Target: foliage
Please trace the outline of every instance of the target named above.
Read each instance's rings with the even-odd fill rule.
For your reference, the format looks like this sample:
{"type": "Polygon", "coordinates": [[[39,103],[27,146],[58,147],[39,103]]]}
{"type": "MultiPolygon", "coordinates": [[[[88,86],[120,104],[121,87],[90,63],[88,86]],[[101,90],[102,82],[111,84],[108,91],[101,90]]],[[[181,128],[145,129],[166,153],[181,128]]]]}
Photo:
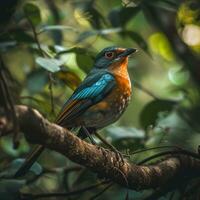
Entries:
{"type": "MultiPolygon", "coordinates": [[[[101,130],[101,134],[110,142],[125,153],[131,153],[136,150],[151,147],[166,145],[175,145],[195,152],[200,142],[200,128],[199,124],[200,112],[200,67],[200,6],[197,0],[184,1],[180,0],[137,0],[97,1],[93,0],[81,1],[59,1],[47,0],[39,1],[12,0],[0,2],[0,53],[5,65],[7,75],[7,83],[14,102],[28,105],[37,109],[49,119],[54,120],[56,113],[91,68],[98,51],[107,46],[114,46],[137,47],[140,51],[130,59],[129,66],[130,77],[133,83],[133,99],[125,114],[116,124],[101,130]]],[[[46,193],[58,191],[68,191],[92,184],[97,180],[96,176],[87,170],[83,169],[57,153],[46,150],[38,162],[33,165],[28,174],[20,179],[13,179],[12,175],[22,162],[22,158],[29,152],[30,148],[21,135],[19,148],[14,150],[12,146],[12,136],[3,136],[0,141],[1,152],[0,157],[1,161],[0,166],[0,196],[4,199],[20,200],[20,193],[46,193]]],[[[129,197],[125,196],[128,191],[115,185],[101,195],[98,199],[144,199],[153,191],[129,191],[129,197]]],[[[181,188],[177,187],[163,195],[159,199],[183,199],[181,195],[193,190],[193,195],[188,195],[187,199],[198,198],[200,192],[198,186],[200,182],[197,180],[188,184],[187,180],[181,188]]],[[[70,199],[89,199],[103,189],[103,186],[85,193],[70,197],[70,199]]],[[[131,156],[131,160],[135,162],[151,155],[159,150],[153,150],[131,156]]],[[[3,97],[0,101],[0,106],[4,106],[3,97]]]]}

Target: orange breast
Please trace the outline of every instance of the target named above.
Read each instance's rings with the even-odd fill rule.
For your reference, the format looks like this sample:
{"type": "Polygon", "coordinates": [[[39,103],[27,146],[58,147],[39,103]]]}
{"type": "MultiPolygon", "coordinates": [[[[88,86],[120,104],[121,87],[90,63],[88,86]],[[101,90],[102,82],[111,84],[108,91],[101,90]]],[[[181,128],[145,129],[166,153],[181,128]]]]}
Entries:
{"type": "Polygon", "coordinates": [[[117,75],[115,75],[116,82],[116,86],[108,96],[102,101],[91,107],[90,110],[108,110],[112,109],[112,108],[117,106],[121,106],[130,100],[131,92],[131,84],[129,78],[128,79],[117,75]]]}
{"type": "Polygon", "coordinates": [[[123,77],[121,77],[117,75],[115,75],[117,85],[116,87],[108,97],[106,98],[109,103],[110,101],[110,105],[112,109],[117,110],[117,106],[119,109],[119,111],[124,109],[129,101],[131,96],[131,84],[129,78],[128,79],[123,77]]]}
{"type": "Polygon", "coordinates": [[[119,119],[119,118],[125,110],[130,100],[131,94],[131,87],[129,79],[127,79],[117,76],[115,76],[117,85],[116,86],[108,96],[102,101],[89,108],[84,115],[85,116],[81,119],[83,120],[85,125],[89,127],[93,127],[100,128],[107,126],[112,123],[113,123],[119,119]]]}

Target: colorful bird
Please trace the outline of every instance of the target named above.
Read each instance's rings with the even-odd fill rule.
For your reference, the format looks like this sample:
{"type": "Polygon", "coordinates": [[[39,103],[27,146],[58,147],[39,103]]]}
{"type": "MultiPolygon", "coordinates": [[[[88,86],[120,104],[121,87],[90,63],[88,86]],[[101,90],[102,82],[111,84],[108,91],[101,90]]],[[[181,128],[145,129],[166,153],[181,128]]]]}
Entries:
{"type": "MultiPolygon", "coordinates": [[[[90,72],[68,100],[66,102],[62,108],[55,122],[61,126],[65,127],[69,129],[79,127],[83,128],[79,130],[79,136],[83,138],[88,135],[86,130],[90,133],[107,126],[113,123],[118,120],[123,113],[127,107],[131,97],[131,83],[127,69],[128,63],[128,56],[136,51],[136,49],[130,48],[109,47],[102,50],[96,57],[93,69],[90,72]]],[[[20,176],[26,173],[27,169],[29,169],[43,150],[44,146],[40,146],[30,154],[32,155],[28,157],[25,162],[15,175],[20,176]]]]}

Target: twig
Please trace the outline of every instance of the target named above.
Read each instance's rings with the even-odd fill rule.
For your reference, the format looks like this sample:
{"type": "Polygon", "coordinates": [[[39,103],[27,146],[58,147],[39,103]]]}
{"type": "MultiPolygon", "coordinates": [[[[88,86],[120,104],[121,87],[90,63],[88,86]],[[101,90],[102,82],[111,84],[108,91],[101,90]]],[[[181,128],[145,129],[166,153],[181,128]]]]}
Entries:
{"type": "Polygon", "coordinates": [[[1,87],[3,94],[3,98],[7,98],[5,100],[6,108],[11,111],[11,115],[13,123],[13,130],[12,130],[14,134],[13,135],[13,146],[15,150],[19,145],[19,129],[18,122],[15,111],[13,99],[11,95],[10,91],[7,84],[8,81],[6,80],[5,73],[3,71],[5,67],[4,64],[2,57],[0,55],[0,71],[1,83],[1,87]]]}
{"type": "Polygon", "coordinates": [[[186,150],[175,150],[177,151],[173,150],[175,151],[167,151],[155,154],[151,156],[146,158],[147,159],[144,159],[137,164],[140,165],[145,163],[153,159],[166,155],[171,154],[171,155],[178,154],[182,154],[190,156],[197,159],[200,159],[200,155],[196,153],[191,152],[186,150]]]}
{"type": "MultiPolygon", "coordinates": [[[[51,113],[54,114],[55,114],[55,109],[53,95],[53,82],[52,73],[50,72],[48,73],[49,81],[49,91],[50,95],[51,109],[51,113]]],[[[32,22],[29,18],[30,17],[26,16],[29,23],[33,32],[35,41],[38,47],[39,51],[41,55],[41,56],[46,57],[46,53],[42,50],[37,34],[37,33],[34,26],[32,22]]]]}
{"type": "Polygon", "coordinates": [[[107,145],[107,147],[108,147],[113,151],[120,154],[125,157],[128,157],[129,159],[130,156],[126,154],[121,153],[117,148],[105,140],[98,132],[94,132],[95,136],[105,145],[107,145]]]}
{"type": "Polygon", "coordinates": [[[143,86],[138,82],[135,80],[133,80],[133,82],[136,88],[142,91],[147,94],[153,98],[157,100],[161,99],[158,97],[152,92],[143,86]]]}
{"type": "Polygon", "coordinates": [[[50,95],[51,109],[51,113],[54,114],[55,114],[54,97],[53,99],[53,82],[52,73],[50,72],[48,73],[49,81],[49,89],[50,95]]]}
{"type": "Polygon", "coordinates": [[[173,200],[174,194],[175,196],[175,191],[173,191],[170,196],[169,199],[169,200],[173,200]]]}
{"type": "Polygon", "coordinates": [[[135,152],[129,153],[129,155],[133,155],[147,151],[151,150],[155,150],[159,149],[170,148],[181,149],[183,149],[177,146],[169,145],[163,145],[165,146],[160,146],[148,148],[134,151],[135,152]]]}
{"type": "Polygon", "coordinates": [[[114,167],[112,168],[119,172],[119,175],[120,173],[123,179],[124,180],[125,180],[126,185],[127,189],[129,187],[129,183],[126,176],[123,171],[117,168],[118,167],[114,167]]]}
{"type": "Polygon", "coordinates": [[[63,175],[62,180],[63,185],[65,185],[65,188],[69,190],[72,188],[75,188],[73,186],[75,185],[73,184],[69,184],[68,181],[69,178],[68,177],[70,172],[76,171],[77,173],[75,174],[79,174],[80,172],[83,168],[80,166],[71,166],[73,167],[68,167],[65,169],[64,169],[63,173],[64,171],[63,175]]]}
{"type": "Polygon", "coordinates": [[[125,200],[129,200],[129,191],[127,189],[126,193],[125,200]]]}
{"type": "Polygon", "coordinates": [[[41,47],[39,40],[37,36],[37,33],[33,24],[29,17],[30,16],[26,16],[27,19],[30,25],[33,32],[34,38],[39,50],[39,51],[41,55],[41,56],[45,56],[44,52],[41,47]]]}
{"type": "Polygon", "coordinates": [[[29,99],[38,103],[42,101],[32,96],[20,96],[20,99],[29,99]]]}
{"type": "MultiPolygon", "coordinates": [[[[60,24],[61,18],[59,14],[59,11],[56,5],[54,0],[45,0],[46,3],[49,8],[50,12],[51,12],[54,19],[55,20],[54,23],[55,24],[57,25],[60,24]]],[[[54,37],[53,38],[56,44],[57,43],[59,45],[61,45],[63,39],[63,35],[61,31],[60,30],[56,30],[56,31],[59,35],[58,34],[56,38],[53,34],[54,37]]]]}
{"type": "MultiPolygon", "coordinates": [[[[180,181],[180,177],[174,178],[172,178],[169,182],[164,184],[165,185],[161,185],[161,187],[152,192],[149,196],[146,197],[142,200],[153,200],[158,199],[163,196],[167,194],[172,191],[173,191],[177,188],[183,187],[183,186],[185,187],[188,183],[189,180],[188,177],[184,176],[183,178],[184,179],[180,181]]],[[[181,197],[180,199],[182,200],[184,196],[185,198],[184,192],[181,192],[182,199],[181,197]]]]}
{"type": "Polygon", "coordinates": [[[76,186],[76,184],[78,184],[81,179],[81,178],[87,170],[86,168],[82,168],[82,171],[81,169],[78,175],[77,173],[77,176],[73,183],[72,184],[72,188],[76,186]]]}

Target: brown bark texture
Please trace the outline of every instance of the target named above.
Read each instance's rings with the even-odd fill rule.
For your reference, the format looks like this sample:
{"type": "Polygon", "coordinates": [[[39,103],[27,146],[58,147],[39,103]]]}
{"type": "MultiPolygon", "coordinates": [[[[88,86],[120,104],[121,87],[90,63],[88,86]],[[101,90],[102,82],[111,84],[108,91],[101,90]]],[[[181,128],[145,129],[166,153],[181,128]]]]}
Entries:
{"type": "MultiPolygon", "coordinates": [[[[53,150],[62,154],[74,162],[84,166],[100,176],[100,177],[104,177],[120,185],[131,189],[140,190],[153,188],[157,188],[163,185],[170,183],[171,181],[179,179],[180,181],[188,177],[192,178],[200,175],[200,161],[197,154],[196,157],[189,155],[179,153],[170,155],[159,161],[153,164],[145,165],[137,165],[127,160],[123,163],[118,159],[116,153],[106,149],[88,143],[80,139],[74,134],[68,130],[55,124],[50,122],[41,115],[38,111],[22,105],[16,106],[15,107],[17,118],[19,123],[20,131],[23,132],[28,142],[35,144],[40,144],[45,145],[46,148],[53,150]]],[[[8,131],[8,127],[4,128],[4,130],[8,131]]],[[[2,128],[1,133],[2,134],[3,130],[2,128]]]]}

